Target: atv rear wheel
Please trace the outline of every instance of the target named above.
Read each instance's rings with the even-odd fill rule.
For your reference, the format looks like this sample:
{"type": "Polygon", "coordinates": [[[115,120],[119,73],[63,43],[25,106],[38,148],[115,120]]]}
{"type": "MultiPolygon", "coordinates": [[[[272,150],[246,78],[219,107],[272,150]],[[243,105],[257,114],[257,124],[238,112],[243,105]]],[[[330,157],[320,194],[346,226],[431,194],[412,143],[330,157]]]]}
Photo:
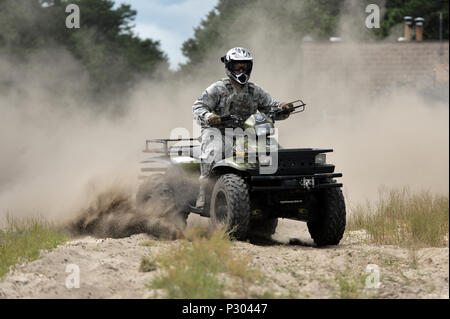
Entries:
{"type": "Polygon", "coordinates": [[[169,200],[172,196],[171,194],[172,190],[166,181],[163,174],[153,174],[148,177],[140,186],[136,195],[136,203],[138,207],[144,206],[149,200],[156,199],[165,199],[169,200]]]}
{"type": "Polygon", "coordinates": [[[210,215],[210,221],[213,228],[221,227],[225,227],[225,230],[230,232],[231,236],[237,239],[241,240],[246,238],[249,224],[250,210],[250,204],[248,187],[245,181],[238,175],[230,173],[221,176],[216,182],[211,196],[210,215]]]}
{"type": "Polygon", "coordinates": [[[136,205],[139,210],[151,210],[152,215],[165,218],[168,220],[173,221],[183,228],[186,226],[187,217],[189,213],[179,207],[177,197],[175,193],[174,188],[169,181],[170,179],[164,174],[154,174],[149,176],[146,180],[140,187],[136,195],[136,205]]]}
{"type": "Polygon", "coordinates": [[[346,224],[346,211],[344,197],[340,188],[329,188],[331,189],[326,189],[321,192],[318,197],[318,209],[314,214],[313,219],[307,222],[307,226],[310,234],[317,246],[336,245],[339,243],[343,236],[346,224]]]}

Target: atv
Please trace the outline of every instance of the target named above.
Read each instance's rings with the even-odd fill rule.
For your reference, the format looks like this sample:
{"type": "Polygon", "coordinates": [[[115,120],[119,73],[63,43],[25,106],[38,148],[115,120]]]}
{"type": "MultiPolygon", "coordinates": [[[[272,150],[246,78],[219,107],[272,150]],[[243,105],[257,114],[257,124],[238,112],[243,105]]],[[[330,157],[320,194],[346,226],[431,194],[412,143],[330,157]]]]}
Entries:
{"type": "MultiPolygon", "coordinates": [[[[153,172],[141,185],[136,195],[137,206],[146,205],[161,197],[176,205],[177,214],[186,221],[189,214],[194,213],[210,218],[210,225],[214,227],[225,226],[234,238],[241,240],[254,236],[270,236],[275,233],[279,217],[306,222],[310,235],[317,246],[337,245],[343,237],[346,223],[346,212],[345,203],[341,188],[343,184],[337,182],[335,178],[343,177],[341,173],[335,173],[335,166],[326,162],[326,153],[332,152],[332,149],[299,148],[295,149],[283,149],[273,136],[275,119],[285,110],[278,110],[268,114],[260,113],[252,114],[243,122],[238,118],[231,115],[222,116],[220,129],[241,127],[254,133],[259,138],[265,139],[265,143],[250,143],[248,135],[236,137],[233,142],[233,154],[214,164],[207,189],[204,209],[198,209],[195,205],[199,190],[200,162],[200,151],[199,138],[175,139],[147,139],[144,153],[157,154],[141,162],[145,164],[158,164],[160,167],[143,167],[142,172],[153,172]],[[155,143],[162,144],[162,148],[153,149],[148,146],[155,143]],[[189,145],[179,145],[188,141],[189,145]],[[276,152],[270,151],[275,146],[276,152]],[[266,170],[272,167],[269,174],[266,170]],[[250,161],[250,157],[257,160],[250,161]]],[[[294,113],[305,111],[305,104],[300,100],[294,102],[294,113]]]]}

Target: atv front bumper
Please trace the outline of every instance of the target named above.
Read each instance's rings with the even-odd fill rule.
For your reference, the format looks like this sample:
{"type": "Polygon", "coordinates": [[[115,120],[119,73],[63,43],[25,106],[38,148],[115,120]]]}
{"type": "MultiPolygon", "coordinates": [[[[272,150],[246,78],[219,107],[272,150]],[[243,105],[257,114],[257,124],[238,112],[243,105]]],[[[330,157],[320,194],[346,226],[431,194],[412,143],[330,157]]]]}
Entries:
{"type": "Polygon", "coordinates": [[[306,191],[320,189],[341,187],[344,185],[335,182],[334,178],[342,177],[342,173],[335,173],[335,165],[316,161],[316,157],[320,154],[331,152],[331,149],[279,149],[277,156],[277,168],[274,174],[261,174],[259,167],[247,169],[249,186],[251,191],[256,191],[261,192],[265,191],[304,190],[306,191]]]}
{"type": "Polygon", "coordinates": [[[250,176],[250,191],[267,191],[290,190],[297,190],[301,189],[306,190],[320,189],[338,187],[343,187],[342,183],[331,182],[332,178],[342,177],[342,173],[317,173],[319,174],[305,175],[284,175],[254,176],[250,176]]]}

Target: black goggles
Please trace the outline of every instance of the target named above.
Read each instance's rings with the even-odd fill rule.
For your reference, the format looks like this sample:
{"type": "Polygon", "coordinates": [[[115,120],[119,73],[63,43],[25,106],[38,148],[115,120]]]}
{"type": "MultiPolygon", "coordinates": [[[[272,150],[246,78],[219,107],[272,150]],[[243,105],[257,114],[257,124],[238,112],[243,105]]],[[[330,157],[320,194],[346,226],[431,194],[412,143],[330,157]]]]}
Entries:
{"type": "Polygon", "coordinates": [[[240,63],[234,63],[236,64],[232,65],[232,68],[231,68],[233,72],[237,72],[243,70],[241,71],[245,72],[249,71],[250,67],[250,64],[248,63],[244,63],[238,62],[240,63]]]}

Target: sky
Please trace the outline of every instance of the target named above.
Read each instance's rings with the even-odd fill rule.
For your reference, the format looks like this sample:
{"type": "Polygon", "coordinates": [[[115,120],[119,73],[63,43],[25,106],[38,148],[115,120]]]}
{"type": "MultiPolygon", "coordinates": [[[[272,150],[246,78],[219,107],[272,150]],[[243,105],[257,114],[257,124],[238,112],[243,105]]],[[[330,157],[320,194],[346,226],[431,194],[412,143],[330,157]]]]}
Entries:
{"type": "Polygon", "coordinates": [[[168,55],[171,69],[175,70],[178,66],[178,64],[187,61],[181,51],[181,47],[184,41],[194,36],[194,30],[207,15],[217,4],[219,0],[115,0],[116,7],[122,4],[130,4],[132,8],[138,12],[134,21],[135,26],[134,31],[141,39],[150,38],[154,40],[159,40],[161,49],[168,55]]]}

